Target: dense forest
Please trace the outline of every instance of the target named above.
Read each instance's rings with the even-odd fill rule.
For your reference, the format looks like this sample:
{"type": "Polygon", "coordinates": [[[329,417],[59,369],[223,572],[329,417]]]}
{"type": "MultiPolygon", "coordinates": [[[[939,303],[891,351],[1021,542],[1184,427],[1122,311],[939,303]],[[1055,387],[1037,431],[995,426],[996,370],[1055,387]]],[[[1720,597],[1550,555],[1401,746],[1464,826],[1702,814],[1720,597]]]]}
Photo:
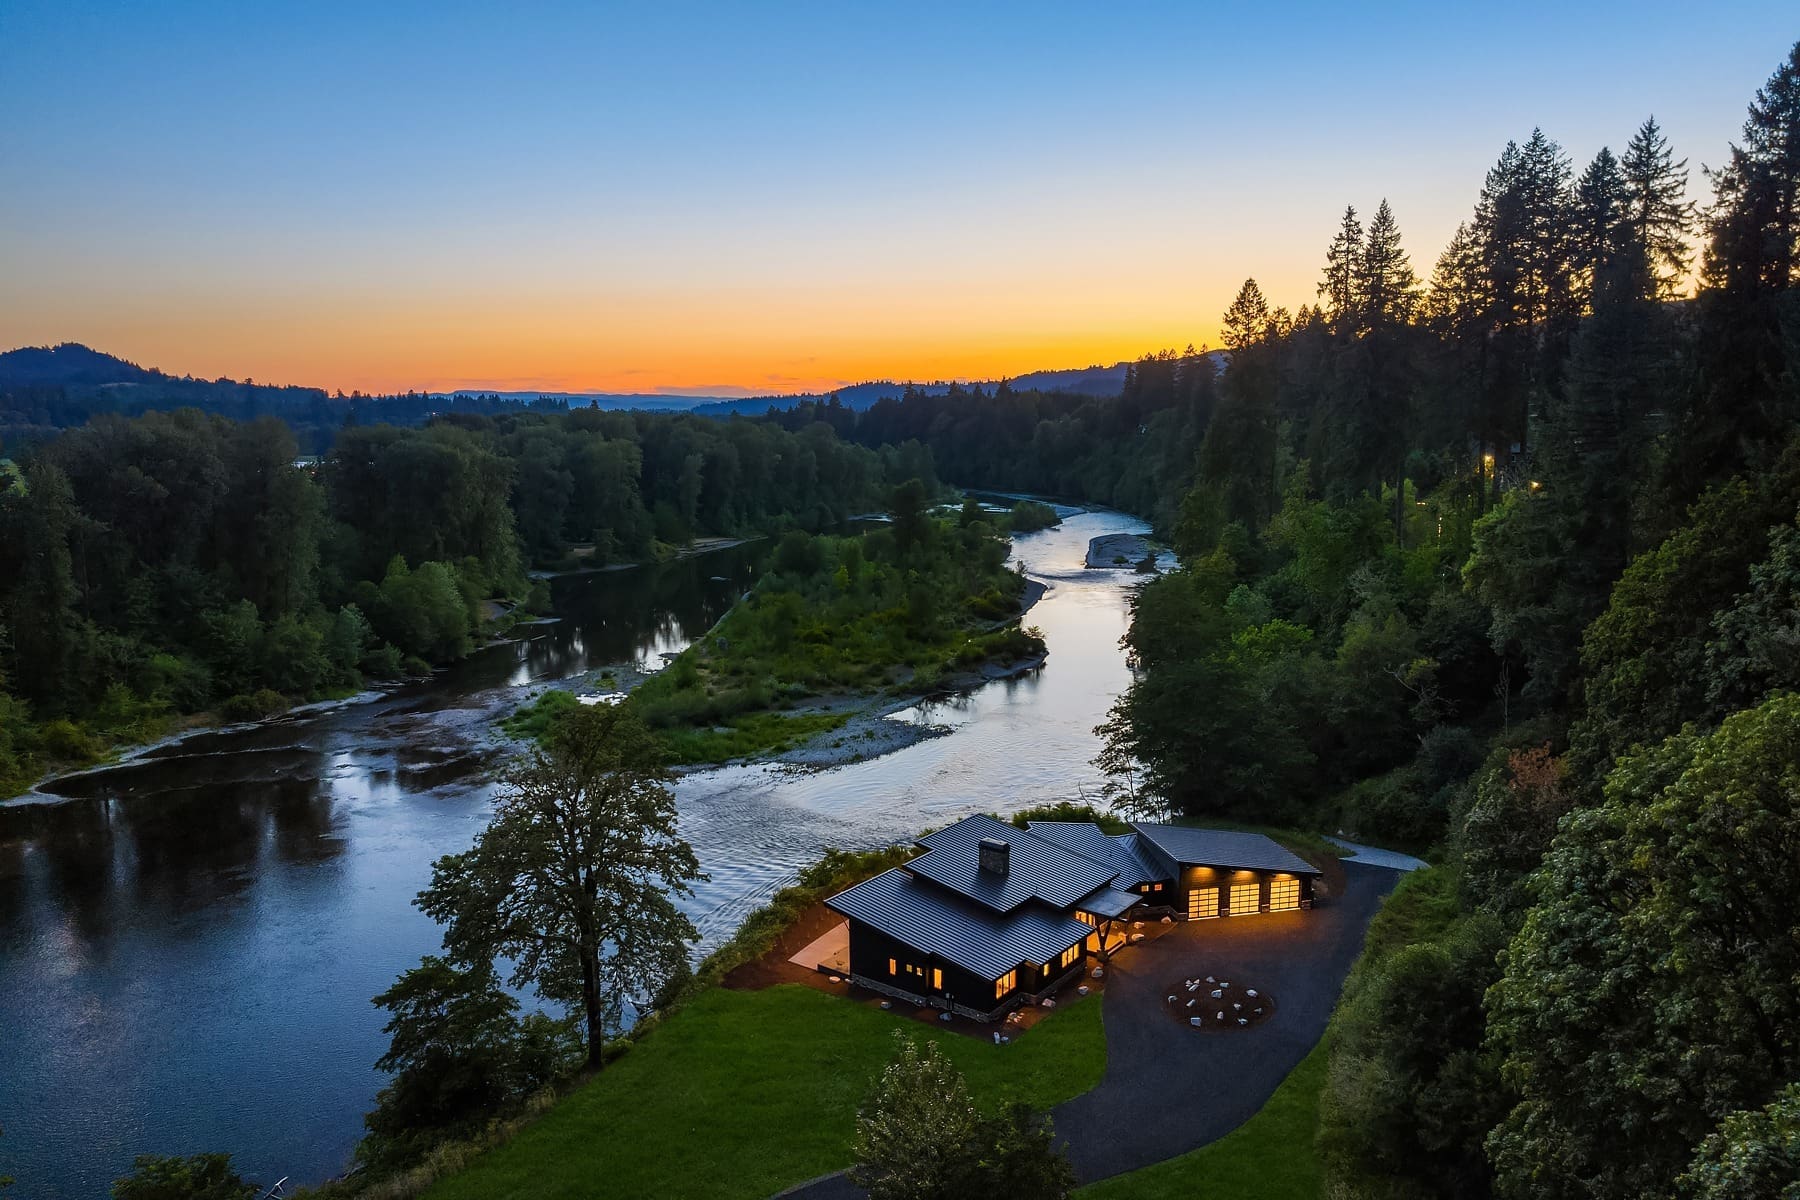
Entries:
{"type": "MultiPolygon", "coordinates": [[[[1652,120],[1578,169],[1544,131],[1506,147],[1481,186],[1473,213],[1422,284],[1385,201],[1365,224],[1352,209],[1327,250],[1317,300],[1288,313],[1247,282],[1223,321],[1229,367],[1214,379],[1196,356],[1174,356],[1176,378],[1195,372],[1194,390],[1137,419],[1145,432],[1099,444],[1068,477],[1106,488],[1124,443],[1185,429],[1195,406],[1211,408],[1185,494],[1151,509],[1174,535],[1184,566],[1141,590],[1128,643],[1142,670],[1102,732],[1119,802],[1139,809],[1307,822],[1435,852],[1441,862],[1408,903],[1439,909],[1428,935],[1359,973],[1337,1025],[1320,1135],[1336,1196],[1733,1197],[1793,1195],[1800,1168],[1800,526],[1800,45],[1756,96],[1703,209],[1686,202],[1688,170],[1652,120]]],[[[1059,421],[1101,417],[1041,410],[1032,447],[1059,421]]]]}
{"type": "Polygon", "coordinates": [[[1689,171],[1653,118],[1579,168],[1542,129],[1506,146],[1478,190],[1473,212],[1421,280],[1385,200],[1366,221],[1351,207],[1326,251],[1317,294],[1290,311],[1247,280],[1223,319],[1223,354],[1169,351],[1135,363],[1117,403],[1001,388],[903,396],[857,413],[829,402],[773,417],[794,428],[822,420],[851,442],[921,441],[949,481],[1105,502],[1146,515],[1176,544],[1183,566],[1140,590],[1127,643],[1140,673],[1101,731],[1114,802],[1131,812],[1301,823],[1431,852],[1441,865],[1404,888],[1406,937],[1358,970],[1336,1024],[1320,1141],[1336,1196],[1775,1197],[1800,1184],[1800,579],[1800,45],[1754,99],[1704,206],[1688,202],[1689,171]]]}
{"type": "Polygon", "coordinates": [[[928,453],[916,446],[870,450],[844,444],[822,425],[795,433],[757,422],[590,410],[442,416],[423,427],[355,426],[340,429],[331,453],[316,467],[297,466],[293,432],[271,416],[248,422],[186,410],[127,418],[109,414],[36,445],[6,464],[0,487],[0,793],[13,794],[50,764],[90,761],[111,741],[153,737],[176,715],[214,709],[229,718],[265,715],[293,700],[347,695],[368,679],[415,673],[466,654],[486,631],[533,597],[528,568],[645,560],[697,536],[825,529],[882,503],[895,483],[917,478],[936,486],[928,453]]]}

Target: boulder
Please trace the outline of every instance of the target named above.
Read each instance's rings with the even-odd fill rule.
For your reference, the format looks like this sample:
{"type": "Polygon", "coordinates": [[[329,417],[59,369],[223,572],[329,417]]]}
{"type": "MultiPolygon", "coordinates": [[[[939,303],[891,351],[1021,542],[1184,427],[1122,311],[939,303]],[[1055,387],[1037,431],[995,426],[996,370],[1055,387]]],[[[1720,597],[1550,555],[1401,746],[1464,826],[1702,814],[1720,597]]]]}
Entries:
{"type": "Polygon", "coordinates": [[[1222,999],[1223,993],[1222,989],[1213,989],[1210,994],[1211,998],[1215,999],[1222,999]]]}

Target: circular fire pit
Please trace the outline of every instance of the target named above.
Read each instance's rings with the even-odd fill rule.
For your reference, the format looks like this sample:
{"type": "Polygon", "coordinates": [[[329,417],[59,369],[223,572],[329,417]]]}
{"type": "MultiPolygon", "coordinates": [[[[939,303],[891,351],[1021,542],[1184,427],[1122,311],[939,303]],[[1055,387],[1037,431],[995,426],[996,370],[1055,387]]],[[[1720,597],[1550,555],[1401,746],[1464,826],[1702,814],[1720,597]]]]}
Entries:
{"type": "Polygon", "coordinates": [[[1193,1028],[1201,1030],[1234,1030],[1250,1028],[1268,1019],[1275,1011],[1274,999],[1266,992],[1242,981],[1209,976],[1177,979],[1165,989],[1165,1007],[1174,1018],[1193,1028]]]}

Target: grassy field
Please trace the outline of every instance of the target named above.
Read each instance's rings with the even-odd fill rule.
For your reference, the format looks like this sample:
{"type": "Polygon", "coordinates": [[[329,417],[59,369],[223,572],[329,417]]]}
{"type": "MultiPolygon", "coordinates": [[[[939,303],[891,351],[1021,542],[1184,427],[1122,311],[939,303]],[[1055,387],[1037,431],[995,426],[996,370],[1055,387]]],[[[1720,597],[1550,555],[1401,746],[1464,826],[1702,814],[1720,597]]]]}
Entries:
{"type": "Polygon", "coordinates": [[[1105,1057],[1098,998],[1075,1002],[1006,1047],[955,1035],[797,985],[784,985],[756,992],[709,989],[611,1066],[509,1142],[428,1191],[429,1200],[554,1200],[609,1196],[762,1198],[783,1187],[850,1165],[854,1111],[891,1053],[891,1030],[937,1039],[965,1075],[976,1099],[987,1106],[1015,1097],[1046,1107],[1097,1085],[1105,1057]]]}
{"type": "Polygon", "coordinates": [[[1319,1098],[1327,1070],[1328,1048],[1323,1041],[1290,1074],[1255,1117],[1220,1140],[1182,1156],[1082,1188],[1076,1193],[1080,1200],[1185,1200],[1196,1197],[1228,1197],[1232,1200],[1306,1200],[1320,1195],[1324,1174],[1313,1144],[1318,1125],[1319,1098]]]}

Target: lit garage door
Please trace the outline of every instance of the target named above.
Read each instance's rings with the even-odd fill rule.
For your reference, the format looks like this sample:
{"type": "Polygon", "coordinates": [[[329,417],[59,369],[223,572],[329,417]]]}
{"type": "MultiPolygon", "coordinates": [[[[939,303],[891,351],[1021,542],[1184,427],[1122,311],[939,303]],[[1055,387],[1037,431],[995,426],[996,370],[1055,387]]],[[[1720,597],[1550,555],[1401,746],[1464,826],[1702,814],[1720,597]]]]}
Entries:
{"type": "Polygon", "coordinates": [[[1249,883],[1233,884],[1230,890],[1230,914],[1235,915],[1259,912],[1260,906],[1260,885],[1254,882],[1249,883]]]}
{"type": "Polygon", "coordinates": [[[1270,882],[1270,911],[1294,910],[1300,907],[1300,881],[1296,879],[1275,879],[1270,882]]]}
{"type": "Polygon", "coordinates": [[[1219,893],[1217,888],[1203,888],[1189,891],[1187,916],[1191,920],[1214,918],[1219,917],[1219,893]]]}

